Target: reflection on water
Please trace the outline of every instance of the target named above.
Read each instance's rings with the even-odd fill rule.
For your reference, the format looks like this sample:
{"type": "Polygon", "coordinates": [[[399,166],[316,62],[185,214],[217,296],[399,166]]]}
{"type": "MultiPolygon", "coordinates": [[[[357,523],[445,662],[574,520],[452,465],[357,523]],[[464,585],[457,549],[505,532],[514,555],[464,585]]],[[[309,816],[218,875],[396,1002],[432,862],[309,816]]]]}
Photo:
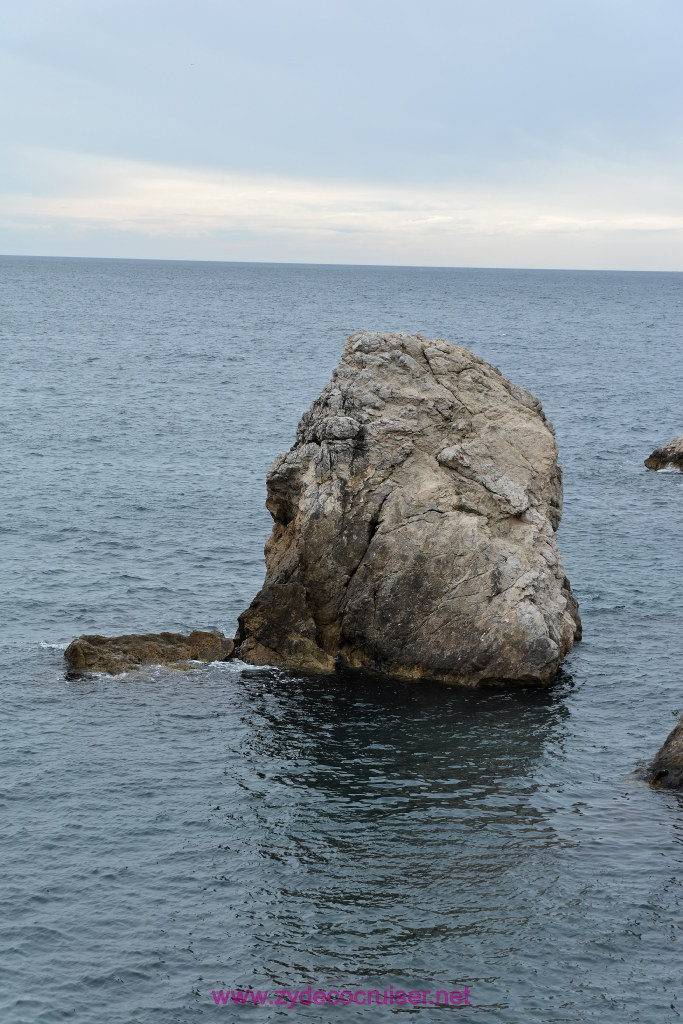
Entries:
{"type": "MultiPolygon", "coordinates": [[[[248,716],[236,781],[246,798],[224,814],[226,832],[250,835],[250,853],[274,859],[263,915],[278,920],[281,910],[298,915],[284,963],[315,960],[305,973],[306,984],[323,974],[331,980],[349,975],[348,952],[355,951],[354,985],[371,976],[379,983],[388,974],[397,987],[480,979],[482,968],[476,937],[499,931],[501,915],[515,914],[512,930],[523,925],[531,910],[528,896],[519,891],[521,881],[558,841],[547,815],[534,803],[536,764],[549,734],[567,717],[560,689],[543,693],[532,691],[511,695],[464,693],[438,687],[419,688],[370,679],[298,680],[264,672],[247,679],[248,716]],[[433,969],[435,962],[459,967],[446,978],[433,969]]],[[[261,934],[254,940],[259,956],[273,957],[269,939],[261,934]]],[[[267,970],[274,971],[283,958],[280,950],[267,970]]]]}
{"type": "MultiPolygon", "coordinates": [[[[660,955],[680,941],[681,828],[671,800],[661,798],[624,770],[632,754],[615,750],[608,732],[621,698],[609,689],[566,677],[550,690],[468,692],[365,677],[297,678],[276,670],[244,669],[228,662],[181,674],[153,668],[140,675],[65,682],[59,649],[43,647],[33,677],[17,662],[15,677],[34,710],[29,721],[10,700],[4,709],[16,754],[7,760],[0,803],[9,887],[5,888],[3,941],[14,986],[29,991],[37,972],[46,990],[66,993],[79,1021],[96,1022],[105,999],[111,1021],[165,1022],[171,1005],[182,1022],[206,1011],[213,988],[324,988],[432,990],[469,985],[479,1021],[665,1020],[677,998],[677,961],[660,955]],[[647,976],[657,977],[658,991],[639,1018],[632,1015],[629,991],[647,976]]],[[[311,1021],[366,1020],[363,1009],[308,1008],[311,1021]]],[[[590,640],[577,650],[575,666],[604,657],[590,640]]],[[[38,998],[30,1019],[48,1023],[54,1009],[38,998]]],[[[373,1007],[372,1019],[389,1020],[390,1007],[373,1007]]],[[[265,1007],[263,1019],[276,1020],[278,1009],[265,1007]]]]}

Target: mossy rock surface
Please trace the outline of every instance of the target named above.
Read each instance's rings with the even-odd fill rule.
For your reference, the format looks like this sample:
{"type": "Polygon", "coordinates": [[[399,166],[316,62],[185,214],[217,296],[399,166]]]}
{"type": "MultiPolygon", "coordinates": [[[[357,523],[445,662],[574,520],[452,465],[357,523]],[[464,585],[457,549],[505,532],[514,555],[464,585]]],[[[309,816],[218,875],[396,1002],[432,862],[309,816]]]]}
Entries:
{"type": "Polygon", "coordinates": [[[92,672],[99,672],[113,675],[136,670],[145,665],[158,664],[185,668],[189,662],[196,661],[210,662],[227,660],[232,654],[235,644],[218,630],[208,631],[194,630],[189,635],[167,632],[155,634],[137,634],[108,637],[100,635],[84,635],[72,641],[65,653],[69,674],[74,675],[92,672]]]}

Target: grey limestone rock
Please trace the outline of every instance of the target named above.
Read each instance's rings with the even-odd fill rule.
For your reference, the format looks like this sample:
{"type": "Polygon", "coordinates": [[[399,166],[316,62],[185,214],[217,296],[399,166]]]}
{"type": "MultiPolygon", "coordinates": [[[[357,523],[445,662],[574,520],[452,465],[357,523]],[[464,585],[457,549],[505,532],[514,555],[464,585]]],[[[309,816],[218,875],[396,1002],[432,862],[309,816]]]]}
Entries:
{"type": "Polygon", "coordinates": [[[580,633],[578,606],[564,573],[555,533],[561,517],[562,483],[554,434],[538,400],[469,350],[419,335],[361,332],[350,336],[331,381],[300,420],[293,449],[277,457],[267,477],[267,503],[275,524],[265,549],[267,572],[263,588],[240,618],[235,655],[248,663],[279,665],[304,671],[329,672],[337,665],[376,670],[406,678],[429,678],[472,686],[485,683],[548,683],[580,633]]]}

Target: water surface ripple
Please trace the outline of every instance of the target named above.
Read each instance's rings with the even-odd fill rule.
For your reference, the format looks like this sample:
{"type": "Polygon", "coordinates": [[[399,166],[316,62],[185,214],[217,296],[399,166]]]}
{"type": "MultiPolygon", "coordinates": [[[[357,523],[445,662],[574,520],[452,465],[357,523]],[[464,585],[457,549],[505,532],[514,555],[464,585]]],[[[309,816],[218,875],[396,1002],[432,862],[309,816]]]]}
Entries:
{"type": "Polygon", "coordinates": [[[404,1012],[435,1021],[451,1010],[408,1007],[217,1008],[213,988],[470,989],[472,1006],[457,1013],[480,1024],[536,1024],[597,1021],[667,1024],[681,1019],[683,805],[678,797],[650,791],[633,771],[655,750],[683,707],[683,560],[680,541],[683,475],[647,473],[641,461],[655,446],[681,432],[683,278],[676,274],[455,270],[4,258],[0,260],[0,359],[3,367],[2,464],[0,839],[2,845],[0,1019],[11,1024],[166,1024],[208,1020],[387,1021],[404,1012]],[[479,693],[358,678],[310,679],[233,664],[66,682],[62,648],[77,633],[220,627],[229,633],[263,578],[265,472],[276,453],[290,447],[298,418],[329,378],[347,334],[359,328],[419,331],[467,345],[539,396],[555,427],[565,472],[565,511],[559,537],[565,565],[581,604],[585,639],[570,655],[557,685],[545,692],[479,693]]]}

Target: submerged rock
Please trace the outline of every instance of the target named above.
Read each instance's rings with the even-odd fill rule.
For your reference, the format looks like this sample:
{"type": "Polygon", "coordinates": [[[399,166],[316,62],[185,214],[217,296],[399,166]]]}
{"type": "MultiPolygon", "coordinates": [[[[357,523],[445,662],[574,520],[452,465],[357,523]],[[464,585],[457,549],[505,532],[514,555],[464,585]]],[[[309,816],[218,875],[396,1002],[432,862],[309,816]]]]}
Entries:
{"type": "Polygon", "coordinates": [[[651,784],[658,788],[683,789],[683,715],[681,715],[677,724],[671,732],[660,749],[656,754],[648,774],[648,778],[651,784]]]}
{"type": "Polygon", "coordinates": [[[181,667],[189,661],[202,661],[206,662],[227,660],[232,654],[234,643],[218,630],[208,631],[195,630],[188,635],[166,632],[157,634],[127,635],[108,637],[97,635],[84,635],[74,640],[65,651],[65,657],[70,673],[97,672],[115,674],[135,670],[146,664],[158,664],[181,667]]]}
{"type": "Polygon", "coordinates": [[[553,431],[538,400],[467,349],[417,335],[361,333],[350,336],[332,380],[301,419],[293,449],[277,457],[267,477],[267,506],[275,522],[265,550],[267,570],[264,587],[240,618],[235,654],[248,663],[278,665],[306,671],[331,672],[336,664],[377,670],[408,678],[430,678],[472,686],[487,682],[548,683],[580,633],[579,609],[563,570],[555,533],[561,517],[562,481],[553,431]]]}
{"type": "Polygon", "coordinates": [[[654,450],[644,463],[647,468],[655,470],[660,470],[666,468],[677,468],[683,471],[683,433],[665,445],[654,450]]]}

